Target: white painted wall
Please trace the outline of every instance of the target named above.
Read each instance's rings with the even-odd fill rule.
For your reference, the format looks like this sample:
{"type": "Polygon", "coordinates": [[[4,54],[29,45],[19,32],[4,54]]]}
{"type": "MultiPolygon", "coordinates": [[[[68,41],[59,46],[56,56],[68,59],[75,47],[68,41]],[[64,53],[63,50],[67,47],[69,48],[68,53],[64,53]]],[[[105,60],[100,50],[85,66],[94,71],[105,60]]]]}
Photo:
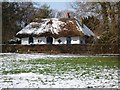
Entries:
{"type": "Polygon", "coordinates": [[[37,37],[39,38],[34,37],[34,44],[46,44],[46,38],[44,37],[37,37]]]}
{"type": "Polygon", "coordinates": [[[35,38],[33,38],[34,42],[33,40],[34,44],[38,44],[38,38],[33,37],[35,38]]]}
{"type": "Polygon", "coordinates": [[[21,39],[21,43],[22,45],[26,45],[29,44],[29,38],[27,37],[28,38],[23,38],[21,39]]]}
{"type": "MultiPolygon", "coordinates": [[[[81,37],[77,36],[78,37],[71,37],[71,44],[85,44],[85,37],[81,37]]],[[[39,38],[33,37],[34,41],[32,42],[35,44],[47,44],[46,39],[46,37],[37,37],[39,38]]],[[[54,37],[53,40],[53,44],[67,44],[67,40],[65,39],[68,37],[62,37],[55,39],[54,37]],[[61,43],[58,42],[59,38],[61,41],[61,43]]],[[[30,44],[29,43],[29,38],[22,38],[21,40],[21,44],[24,45],[30,44]]]]}
{"type": "Polygon", "coordinates": [[[79,36],[77,37],[71,37],[71,44],[80,44],[80,41],[79,36]]]}
{"type": "Polygon", "coordinates": [[[54,44],[66,44],[66,37],[60,37],[60,38],[54,39],[54,44]],[[59,39],[61,40],[61,43],[58,42],[59,39]]]}
{"type": "MultiPolygon", "coordinates": [[[[59,44],[58,39],[59,41],[59,38],[62,42],[60,44],[67,44],[67,40],[65,39],[68,37],[62,37],[55,39],[55,40],[54,44],[59,44]]],[[[71,37],[71,44],[80,44],[80,37],[78,36],[76,37],[71,37]]]]}

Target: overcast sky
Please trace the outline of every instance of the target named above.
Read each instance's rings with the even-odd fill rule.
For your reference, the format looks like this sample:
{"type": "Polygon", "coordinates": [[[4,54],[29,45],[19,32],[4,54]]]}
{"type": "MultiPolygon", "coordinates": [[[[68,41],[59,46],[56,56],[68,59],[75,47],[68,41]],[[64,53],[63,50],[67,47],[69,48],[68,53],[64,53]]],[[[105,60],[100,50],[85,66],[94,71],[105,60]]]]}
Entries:
{"type": "Polygon", "coordinates": [[[45,4],[45,3],[49,5],[50,5],[51,10],[52,9],[61,10],[67,10],[71,9],[70,2],[43,2],[40,4],[45,4]]]}

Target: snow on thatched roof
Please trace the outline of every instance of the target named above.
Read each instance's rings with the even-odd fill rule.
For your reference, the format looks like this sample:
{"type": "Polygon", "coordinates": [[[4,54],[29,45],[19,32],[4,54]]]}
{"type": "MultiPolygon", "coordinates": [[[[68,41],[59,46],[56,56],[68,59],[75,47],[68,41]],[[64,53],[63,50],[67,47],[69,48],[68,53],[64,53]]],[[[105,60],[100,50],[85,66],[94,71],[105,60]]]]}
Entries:
{"type": "Polygon", "coordinates": [[[51,18],[49,19],[42,19],[41,22],[33,22],[29,24],[24,28],[16,34],[19,37],[28,37],[29,35],[38,36],[51,36],[55,37],[70,36],[85,36],[83,35],[91,36],[95,36],[93,32],[85,25],[83,25],[83,27],[78,23],[80,22],[75,19],[65,18],[57,19],[59,18],[51,18]]]}
{"type": "Polygon", "coordinates": [[[40,28],[39,27],[37,31],[36,29],[33,33],[35,34],[39,34],[47,32],[49,32],[49,31],[53,34],[59,34],[57,33],[61,30],[60,26],[64,26],[66,24],[64,22],[57,20],[59,19],[54,18],[52,19],[43,20],[45,21],[41,23],[40,28]]]}

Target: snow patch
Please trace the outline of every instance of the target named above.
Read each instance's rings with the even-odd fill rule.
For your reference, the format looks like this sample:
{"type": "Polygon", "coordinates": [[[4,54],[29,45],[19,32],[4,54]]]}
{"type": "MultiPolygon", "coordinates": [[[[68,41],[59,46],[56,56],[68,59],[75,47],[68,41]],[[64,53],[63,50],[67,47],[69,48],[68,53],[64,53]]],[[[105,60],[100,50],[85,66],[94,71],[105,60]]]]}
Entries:
{"type": "MultiPolygon", "coordinates": [[[[30,72],[29,73],[11,74],[3,75],[1,71],[6,69],[7,68],[11,70],[12,68],[14,71],[15,67],[13,69],[13,63],[17,63],[18,64],[20,62],[17,60],[27,60],[39,58],[48,58],[52,57],[53,58],[70,57],[86,57],[87,59],[87,56],[74,55],[68,54],[50,55],[42,53],[38,54],[38,53],[31,54],[27,54],[9,53],[0,53],[0,65],[6,67],[0,67],[0,89],[5,88],[86,88],[90,87],[95,88],[118,88],[118,70],[114,68],[109,68],[109,70],[106,66],[105,68],[99,67],[101,69],[95,69],[95,66],[92,66],[89,73],[87,74],[82,74],[89,68],[82,69],[84,68],[80,68],[80,70],[76,71],[73,69],[72,69],[66,73],[60,74],[59,73],[54,75],[50,74],[47,75],[43,74],[34,73],[30,72]],[[97,78],[96,80],[96,76],[100,76],[97,78]],[[1,64],[6,64],[6,66],[4,65],[1,64]]],[[[16,67],[20,69],[27,68],[31,68],[32,66],[31,64],[27,64],[23,63],[26,64],[19,67],[20,66],[16,67]]],[[[36,64],[40,67],[38,68],[41,69],[45,67],[50,67],[50,65],[53,67],[54,67],[54,64],[50,64],[45,65],[41,66],[43,64],[36,64]]],[[[80,65],[76,65],[76,67],[81,67],[80,65]]]]}
{"type": "MultiPolygon", "coordinates": [[[[66,24],[66,23],[61,21],[57,18],[52,18],[48,19],[42,19],[42,22],[41,23],[33,22],[28,25],[16,34],[18,35],[19,34],[34,34],[38,35],[43,33],[50,32],[53,34],[59,34],[60,30],[61,32],[61,27],[65,26],[66,24]]],[[[76,25],[77,29],[77,30],[82,31],[85,35],[90,36],[95,36],[93,32],[85,25],[84,24],[82,28],[79,22],[79,21],[76,20],[77,26],[76,25]]],[[[74,24],[74,22],[72,21],[70,21],[68,22],[74,24]]],[[[63,28],[63,30],[67,30],[69,29],[63,28]]]]}
{"type": "Polygon", "coordinates": [[[61,30],[60,26],[64,25],[65,23],[61,21],[57,20],[59,19],[52,18],[54,19],[50,19],[48,20],[48,18],[45,22],[41,23],[41,27],[37,30],[32,33],[35,34],[39,34],[47,32],[49,32],[49,31],[53,33],[51,34],[59,34],[57,33],[61,30]],[[51,24],[47,24],[49,21],[50,23],[50,20],[52,21],[52,26],[51,24]]]}
{"type": "Polygon", "coordinates": [[[31,23],[24,28],[15,35],[22,34],[32,34],[33,32],[34,31],[38,29],[36,27],[32,27],[32,26],[39,25],[39,23],[35,22],[33,22],[31,23]]]}
{"type": "MultiPolygon", "coordinates": [[[[117,79],[119,78],[115,77],[114,79],[106,79],[103,77],[99,78],[101,79],[95,79],[93,74],[93,76],[89,76],[89,75],[84,77],[84,76],[75,75],[75,74],[71,72],[70,74],[64,74],[60,76],[58,75],[54,76],[50,75],[37,74],[33,73],[23,73],[19,74],[5,75],[0,76],[0,87],[3,88],[86,88],[90,87],[95,88],[118,88],[118,81],[117,79]],[[76,78],[77,77],[79,78],[76,78]]],[[[111,73],[115,71],[106,70],[108,71],[104,72],[105,73],[111,73]]],[[[116,74],[112,75],[115,76],[116,76],[116,74]]]]}

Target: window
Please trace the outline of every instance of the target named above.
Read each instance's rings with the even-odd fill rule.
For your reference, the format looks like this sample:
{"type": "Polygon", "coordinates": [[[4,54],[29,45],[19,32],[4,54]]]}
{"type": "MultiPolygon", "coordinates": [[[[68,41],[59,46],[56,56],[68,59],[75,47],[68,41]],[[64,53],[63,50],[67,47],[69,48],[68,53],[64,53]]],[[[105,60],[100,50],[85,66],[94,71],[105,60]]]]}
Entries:
{"type": "Polygon", "coordinates": [[[80,40],[80,43],[83,44],[83,42],[84,41],[80,40]]]}
{"type": "Polygon", "coordinates": [[[72,41],[77,41],[77,39],[76,39],[72,41]]]}
{"type": "Polygon", "coordinates": [[[62,42],[59,38],[58,43],[60,44],[62,42]]]}
{"type": "Polygon", "coordinates": [[[47,44],[52,44],[53,42],[53,38],[51,37],[47,37],[46,40],[47,38],[46,42],[47,40],[47,44]]]}
{"type": "Polygon", "coordinates": [[[39,43],[43,41],[42,40],[38,40],[39,43]]]}
{"type": "Polygon", "coordinates": [[[29,44],[32,44],[33,42],[33,37],[31,37],[33,36],[29,37],[29,44]]]}
{"type": "Polygon", "coordinates": [[[67,37],[66,40],[67,40],[67,44],[71,44],[71,37],[67,37]]]}

